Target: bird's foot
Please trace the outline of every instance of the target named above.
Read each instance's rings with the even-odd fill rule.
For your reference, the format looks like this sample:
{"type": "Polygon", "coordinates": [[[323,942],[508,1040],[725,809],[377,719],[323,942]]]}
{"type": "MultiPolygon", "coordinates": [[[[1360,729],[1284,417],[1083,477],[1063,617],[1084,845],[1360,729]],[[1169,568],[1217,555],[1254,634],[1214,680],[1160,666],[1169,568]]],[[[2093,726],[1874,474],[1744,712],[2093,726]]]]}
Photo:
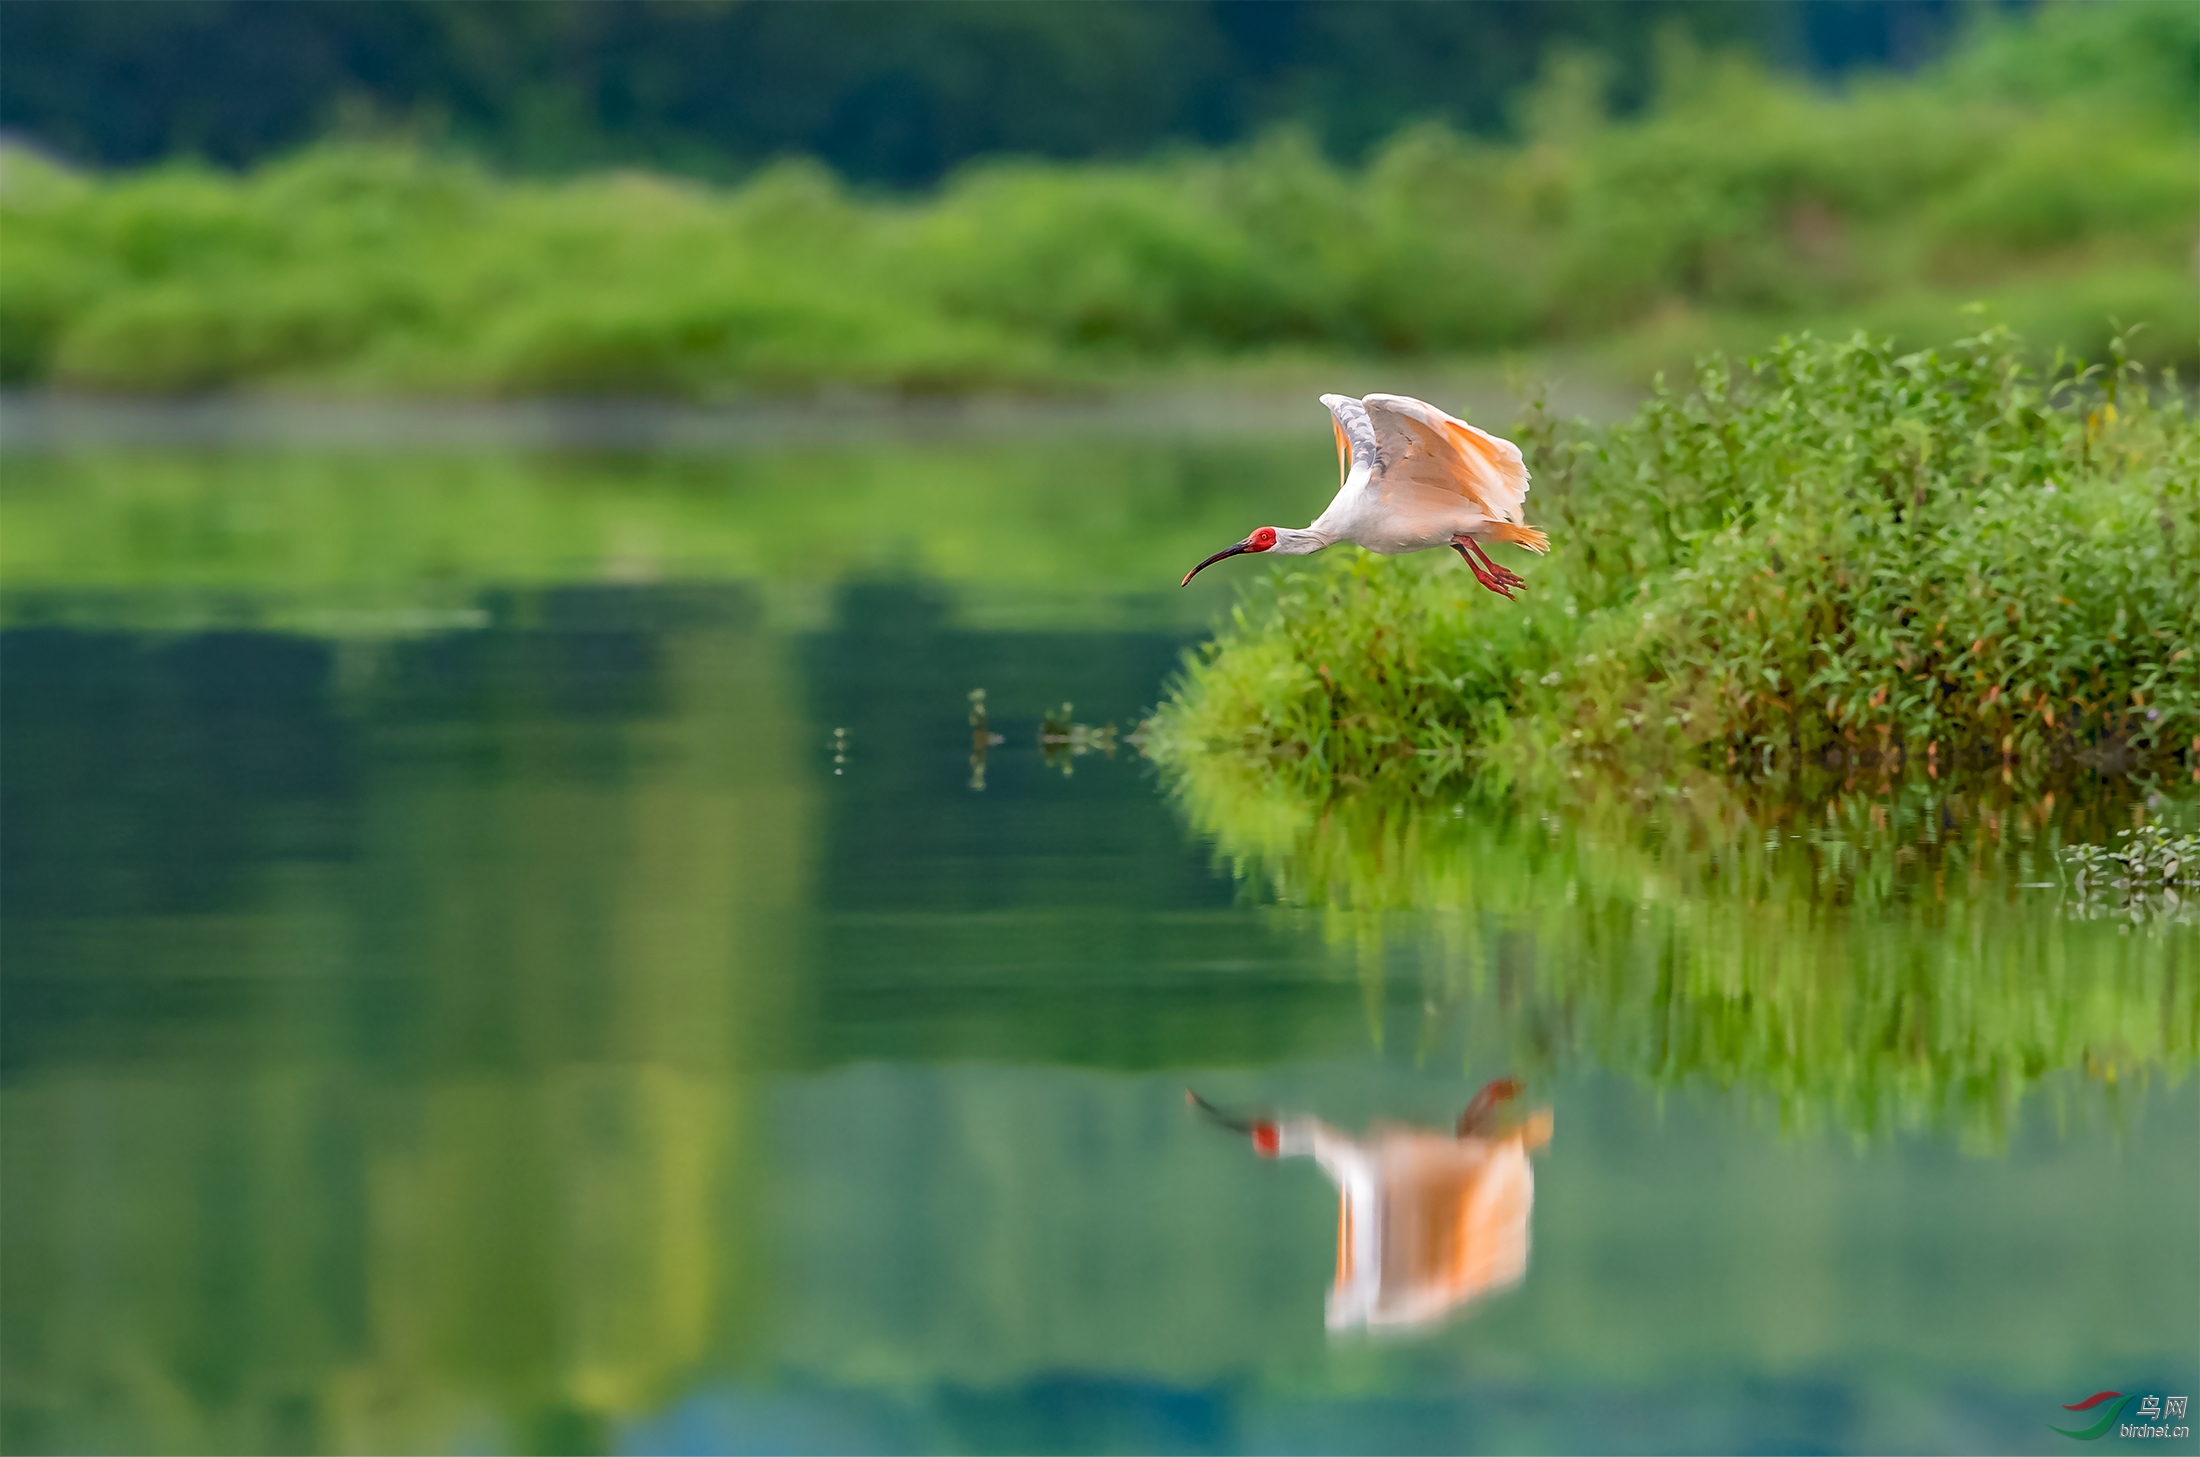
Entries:
{"type": "Polygon", "coordinates": [[[1526,585],[1520,578],[1493,563],[1485,566],[1484,561],[1476,559],[1478,554],[1470,551],[1468,543],[1455,540],[1452,544],[1482,586],[1510,600],[1514,600],[1513,588],[1526,585]]]}
{"type": "Polygon", "coordinates": [[[1468,544],[1485,569],[1499,582],[1509,588],[1524,589],[1527,585],[1524,579],[1509,569],[1500,565],[1490,558],[1479,542],[1469,538],[1468,544]]]}

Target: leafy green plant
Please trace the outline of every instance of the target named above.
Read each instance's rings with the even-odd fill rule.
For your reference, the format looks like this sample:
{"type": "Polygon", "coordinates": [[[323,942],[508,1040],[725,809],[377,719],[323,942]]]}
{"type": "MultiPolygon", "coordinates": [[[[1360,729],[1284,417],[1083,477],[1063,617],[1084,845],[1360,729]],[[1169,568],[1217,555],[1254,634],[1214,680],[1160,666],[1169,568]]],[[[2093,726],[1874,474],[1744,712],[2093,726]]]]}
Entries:
{"type": "Polygon", "coordinates": [[[1888,340],[1790,338],[1745,365],[1710,357],[1686,394],[1661,388],[1630,422],[1600,432],[1532,420],[1521,432],[1554,548],[1521,609],[1493,607],[1449,563],[1338,554],[1282,576],[1188,667],[1152,734],[1164,757],[1221,756],[1317,798],[1384,781],[1434,788],[1467,772],[1553,776],[1694,762],[1951,773],[2136,768],[2189,754],[2200,727],[2200,430],[2171,381],[2162,389],[2118,347],[2108,366],[2034,374],[2008,331],[1992,329],[1940,351],[1901,352],[1888,340]]]}

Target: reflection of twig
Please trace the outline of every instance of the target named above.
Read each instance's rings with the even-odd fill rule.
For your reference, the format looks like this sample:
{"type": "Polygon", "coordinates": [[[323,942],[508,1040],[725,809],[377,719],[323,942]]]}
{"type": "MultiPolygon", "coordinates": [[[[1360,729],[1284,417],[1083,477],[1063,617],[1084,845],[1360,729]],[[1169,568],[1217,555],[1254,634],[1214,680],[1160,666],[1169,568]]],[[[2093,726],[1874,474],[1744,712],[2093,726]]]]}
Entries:
{"type": "Polygon", "coordinates": [[[987,755],[990,747],[1004,742],[1004,736],[989,731],[985,689],[977,688],[967,696],[971,705],[969,720],[972,733],[970,762],[972,771],[969,787],[974,792],[984,792],[987,755]]]}
{"type": "Polygon", "coordinates": [[[1088,753],[1099,752],[1112,760],[1116,751],[1117,729],[1113,723],[1101,726],[1076,723],[1073,719],[1073,705],[1066,701],[1057,712],[1051,711],[1042,719],[1039,740],[1047,766],[1060,768],[1065,776],[1073,772],[1072,759],[1088,753]]]}

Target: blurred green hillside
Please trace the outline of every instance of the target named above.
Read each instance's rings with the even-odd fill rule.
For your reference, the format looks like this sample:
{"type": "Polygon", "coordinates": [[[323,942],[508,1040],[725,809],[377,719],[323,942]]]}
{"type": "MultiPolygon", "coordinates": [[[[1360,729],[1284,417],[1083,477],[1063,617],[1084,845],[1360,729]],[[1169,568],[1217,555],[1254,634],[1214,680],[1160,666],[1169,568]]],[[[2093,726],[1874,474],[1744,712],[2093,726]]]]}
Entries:
{"type": "Polygon", "coordinates": [[[1665,34],[1646,107],[1615,119],[1608,66],[1588,52],[1556,52],[1515,108],[1520,141],[1498,144],[1430,123],[1397,134],[1352,168],[1290,130],[1232,150],[1163,155],[1135,164],[986,161],[918,199],[866,195],[816,164],[780,163],[728,188],[620,171],[561,181],[517,180],[412,144],[328,142],[235,176],[181,161],[114,178],[78,175],[11,153],[0,181],[0,373],[8,383],[158,393],[249,385],[345,392],[712,395],[842,385],[916,392],[1072,387],[1257,361],[1559,353],[1631,379],[1717,343],[1754,344],[1778,328],[1864,326],[1922,344],[1959,332],[1958,307],[1976,299],[2035,343],[2099,354],[2114,324],[2146,323],[2137,351],[2150,364],[2200,364],[2194,245],[2200,206],[2200,9],[2136,4],[2055,6],[1982,26],[1950,58],[1913,78],[1859,78],[1837,93],[1665,34]]]}

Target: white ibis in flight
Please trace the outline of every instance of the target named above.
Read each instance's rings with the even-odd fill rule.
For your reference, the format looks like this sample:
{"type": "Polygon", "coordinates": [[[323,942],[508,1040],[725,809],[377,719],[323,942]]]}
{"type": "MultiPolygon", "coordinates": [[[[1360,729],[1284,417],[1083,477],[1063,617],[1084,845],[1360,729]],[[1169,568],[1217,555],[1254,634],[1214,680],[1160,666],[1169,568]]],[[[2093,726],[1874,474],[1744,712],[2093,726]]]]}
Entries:
{"type": "Polygon", "coordinates": [[[1360,399],[1332,394],[1320,397],[1333,416],[1342,485],[1326,510],[1305,530],[1264,526],[1192,568],[1183,583],[1223,558],[1246,553],[1308,554],[1343,540],[1381,554],[1400,554],[1447,546],[1457,551],[1483,586],[1510,599],[1525,580],[1487,556],[1481,541],[1510,542],[1541,554],[1549,550],[1546,534],[1524,524],[1523,506],[1530,480],[1518,448],[1422,401],[1398,395],[1372,394],[1360,399]]]}
{"type": "Polygon", "coordinates": [[[1510,1078],[1493,1081],[1476,1094],[1452,1131],[1379,1124],[1357,1139],[1312,1118],[1254,1119],[1228,1116],[1187,1088],[1187,1101],[1229,1130],[1248,1135],[1262,1157],[1311,1156],[1336,1185],[1340,1196],[1336,1275],[1326,1303],[1328,1328],[1426,1325],[1473,1299],[1516,1284],[1526,1273],[1534,1182],[1528,1154],[1550,1140],[1551,1114],[1545,1109],[1512,1121],[1502,1115],[1522,1086],[1510,1078]]]}

